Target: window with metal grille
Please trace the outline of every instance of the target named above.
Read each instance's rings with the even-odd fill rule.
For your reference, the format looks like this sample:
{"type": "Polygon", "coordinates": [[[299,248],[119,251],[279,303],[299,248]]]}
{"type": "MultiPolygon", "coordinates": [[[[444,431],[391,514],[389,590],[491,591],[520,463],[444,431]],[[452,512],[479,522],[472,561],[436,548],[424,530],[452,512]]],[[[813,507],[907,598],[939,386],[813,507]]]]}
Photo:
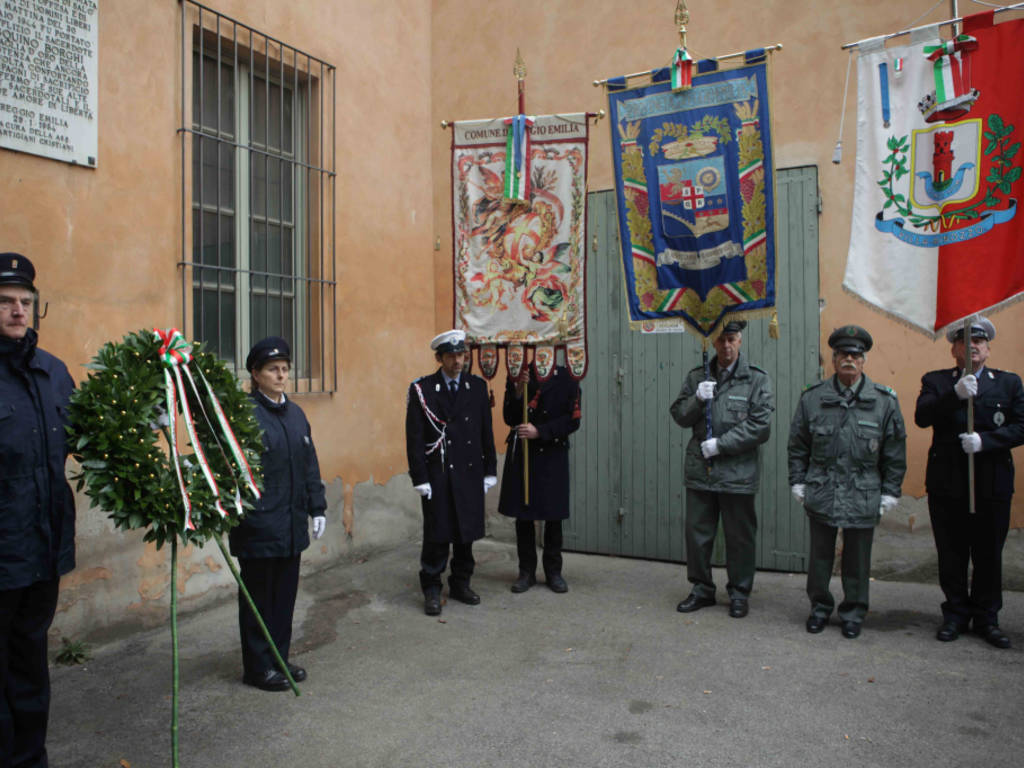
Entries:
{"type": "Polygon", "coordinates": [[[251,344],[269,335],[285,337],[292,349],[292,380],[295,391],[333,392],[337,387],[334,246],[335,157],[334,120],[335,69],[327,63],[196,2],[184,0],[181,15],[182,49],[182,302],[186,332],[241,372],[251,344]]]}

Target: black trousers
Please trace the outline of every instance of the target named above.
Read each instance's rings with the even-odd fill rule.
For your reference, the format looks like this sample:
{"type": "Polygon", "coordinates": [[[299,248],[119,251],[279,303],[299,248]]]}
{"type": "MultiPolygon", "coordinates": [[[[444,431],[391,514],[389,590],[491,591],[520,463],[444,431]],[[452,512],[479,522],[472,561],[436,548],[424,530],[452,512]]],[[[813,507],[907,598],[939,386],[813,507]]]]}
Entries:
{"type": "Polygon", "coordinates": [[[421,569],[419,575],[423,594],[440,593],[442,586],[441,578],[447,566],[450,545],[452,556],[449,584],[455,583],[468,587],[475,565],[472,549],[472,542],[466,543],[456,542],[452,543],[423,541],[421,552],[421,569]]]}
{"type": "MultiPolygon", "coordinates": [[[[863,622],[868,610],[871,554],[874,532],[873,528],[843,528],[843,548],[841,566],[841,578],[844,595],[837,612],[841,621],[863,622]]],[[[807,593],[811,603],[811,614],[823,618],[828,618],[836,605],[829,587],[835,556],[835,544],[839,528],[810,519],[810,546],[807,582],[807,593]]]]}
{"type": "MultiPolygon", "coordinates": [[[[283,660],[288,662],[292,630],[292,622],[299,578],[300,555],[285,557],[239,558],[241,576],[283,660]]],[[[239,624],[244,674],[249,678],[257,679],[269,670],[278,668],[272,652],[243,594],[239,590],[239,624]]]]}
{"type": "Polygon", "coordinates": [[[973,619],[975,627],[998,624],[998,613],[1002,606],[1001,581],[1001,557],[1009,526],[1011,501],[976,501],[976,514],[969,514],[967,498],[928,496],[930,518],[938,556],[940,586],[946,598],[941,607],[944,622],[955,622],[964,630],[973,619]],[[973,566],[972,576],[968,579],[969,566],[973,566]]]}
{"type": "Polygon", "coordinates": [[[711,492],[687,488],[685,531],[688,581],[693,585],[692,592],[701,598],[714,598],[716,588],[712,578],[712,553],[719,522],[721,517],[726,547],[727,591],[730,599],[749,599],[756,569],[756,534],[757,524],[754,495],[711,492]]]}
{"type": "Polygon", "coordinates": [[[0,701],[0,768],[46,768],[48,761],[45,745],[48,721],[50,690],[47,651],[47,633],[55,613],[59,588],[59,578],[11,590],[0,590],[0,689],[3,695],[0,701]]]}
{"type": "MultiPolygon", "coordinates": [[[[562,570],[562,556],[563,536],[561,520],[544,521],[542,565],[546,576],[560,575],[562,570]]],[[[538,562],[536,543],[536,534],[535,521],[516,519],[515,524],[516,539],[519,567],[520,571],[535,574],[538,562]]]]}

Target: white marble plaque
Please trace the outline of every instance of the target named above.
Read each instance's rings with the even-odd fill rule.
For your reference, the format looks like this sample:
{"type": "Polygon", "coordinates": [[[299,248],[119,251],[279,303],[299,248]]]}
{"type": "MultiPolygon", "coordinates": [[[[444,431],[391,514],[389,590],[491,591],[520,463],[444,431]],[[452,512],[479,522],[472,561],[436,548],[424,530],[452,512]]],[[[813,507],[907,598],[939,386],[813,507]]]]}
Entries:
{"type": "Polygon", "coordinates": [[[0,0],[0,147],[92,167],[97,166],[98,0],[0,0]]]}

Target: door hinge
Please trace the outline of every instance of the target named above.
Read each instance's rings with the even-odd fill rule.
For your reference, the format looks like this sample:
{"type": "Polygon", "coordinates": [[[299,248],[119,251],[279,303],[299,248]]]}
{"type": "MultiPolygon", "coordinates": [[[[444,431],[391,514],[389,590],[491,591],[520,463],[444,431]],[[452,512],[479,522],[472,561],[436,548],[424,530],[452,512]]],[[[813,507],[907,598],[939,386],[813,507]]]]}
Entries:
{"type": "Polygon", "coordinates": [[[626,509],[623,507],[619,507],[617,510],[617,522],[621,524],[626,514],[626,509]]]}

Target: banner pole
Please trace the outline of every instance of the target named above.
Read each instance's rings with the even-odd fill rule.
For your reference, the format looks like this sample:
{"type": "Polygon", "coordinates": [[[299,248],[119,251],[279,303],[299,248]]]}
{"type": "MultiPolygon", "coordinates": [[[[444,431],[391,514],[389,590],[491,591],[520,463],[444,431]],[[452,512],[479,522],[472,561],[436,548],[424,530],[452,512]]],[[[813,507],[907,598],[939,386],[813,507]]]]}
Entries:
{"type": "MultiPolygon", "coordinates": [[[[973,374],[973,363],[971,357],[971,334],[972,318],[968,317],[964,321],[963,339],[964,343],[964,375],[973,374]]],[[[969,511],[972,515],[976,513],[975,496],[975,475],[974,454],[970,453],[966,456],[968,460],[968,477],[969,511]]],[[[974,396],[967,397],[967,433],[974,433],[974,396]]]]}

